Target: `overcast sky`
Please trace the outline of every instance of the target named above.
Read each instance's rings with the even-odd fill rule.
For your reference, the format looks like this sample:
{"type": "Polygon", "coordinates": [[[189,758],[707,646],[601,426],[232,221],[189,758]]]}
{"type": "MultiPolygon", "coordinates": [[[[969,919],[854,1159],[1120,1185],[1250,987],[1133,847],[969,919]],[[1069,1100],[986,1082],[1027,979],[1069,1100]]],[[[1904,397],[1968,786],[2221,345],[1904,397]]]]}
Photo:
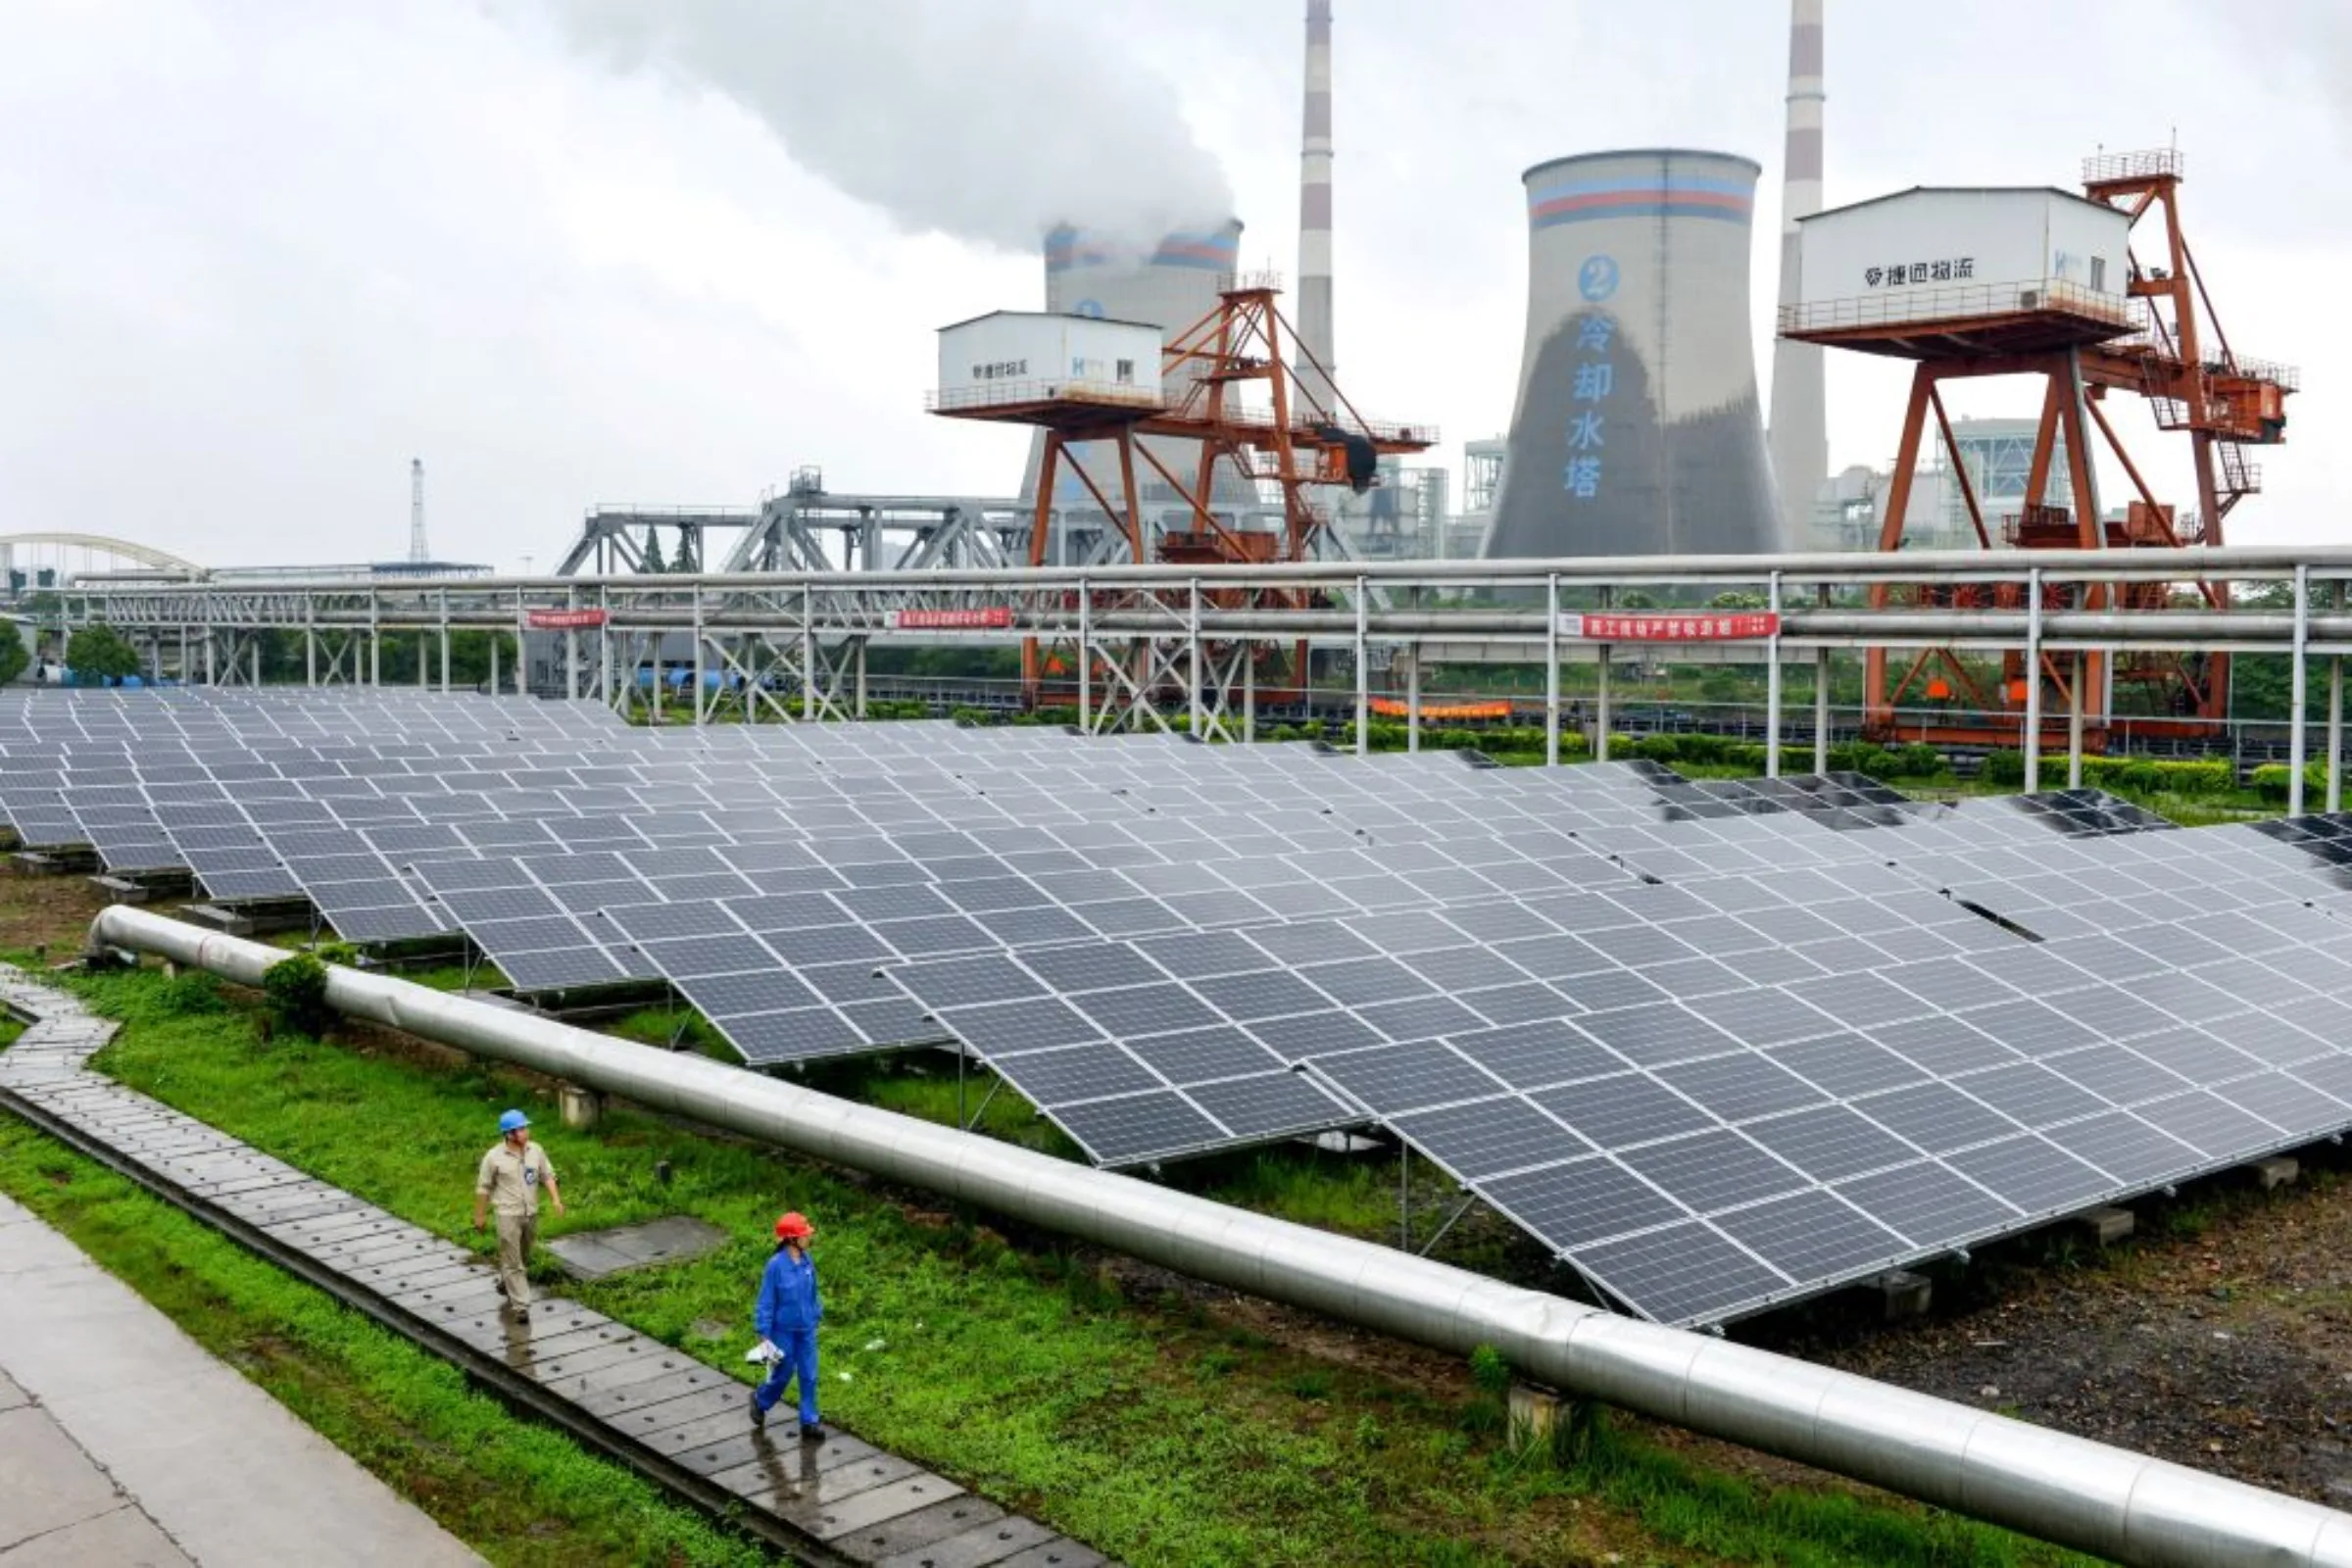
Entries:
{"type": "MultiPolygon", "coordinates": [[[[748,505],[809,463],[838,490],[1008,494],[1026,450],[1022,435],[923,416],[939,324],[1043,297],[1032,234],[1048,202],[1125,204],[1121,220],[1227,190],[1247,227],[1244,265],[1295,272],[1302,7],[1273,0],[861,0],[820,12],[803,0],[428,0],[344,7],[302,0],[7,0],[0,30],[0,528],[119,534],[215,564],[399,557],[407,541],[409,457],[424,457],[435,552],[506,567],[554,562],[595,502],[748,505]]],[[[2352,399],[2352,319],[2328,291],[2347,261],[2352,8],[2335,0],[2263,0],[2257,11],[2164,0],[2126,13],[2079,0],[1829,1],[1827,180],[1832,205],[1917,183],[2074,183],[2085,153],[2180,143],[2191,240],[2239,352],[2302,367],[2289,446],[2263,457],[2269,488],[2231,518],[2238,542],[2342,541],[2352,497],[2352,446],[2335,433],[2352,399]]],[[[1778,0],[1654,0],[1641,7],[1553,0],[1336,0],[1337,298],[1342,382],[1366,413],[1443,423],[1448,446],[1506,427],[1521,350],[1527,261],[1520,171],[1547,157],[1630,144],[1723,148],[1762,162],[1754,287],[1760,366],[1775,284],[1787,13],[1778,0]]],[[[1899,429],[1900,369],[1834,355],[1829,379],[1833,465],[1886,462],[1899,429]]],[[[2185,466],[2133,408],[2126,437],[2169,492],[2185,500],[2185,466]]],[[[1963,389],[1955,413],[2032,412],[2016,386],[1963,389]]]]}

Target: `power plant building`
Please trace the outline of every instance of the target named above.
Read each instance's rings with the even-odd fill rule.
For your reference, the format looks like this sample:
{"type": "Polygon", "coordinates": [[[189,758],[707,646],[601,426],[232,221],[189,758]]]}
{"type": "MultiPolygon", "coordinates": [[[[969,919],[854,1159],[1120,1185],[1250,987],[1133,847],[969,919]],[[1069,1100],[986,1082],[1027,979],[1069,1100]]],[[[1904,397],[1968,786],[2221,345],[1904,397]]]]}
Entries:
{"type": "Polygon", "coordinates": [[[1582,155],[1537,166],[1525,175],[1530,225],[1529,302],[1523,365],[1488,558],[1620,555],[1751,554],[1785,549],[1785,527],[1773,484],[1759,404],[1749,305],[1753,204],[1760,166],[1742,157],[1702,151],[1643,150],[1582,155]]]}
{"type": "MultiPolygon", "coordinates": [[[[1242,223],[1232,220],[1213,230],[1166,235],[1149,254],[1107,236],[1066,226],[1049,232],[1045,247],[1045,310],[1049,315],[1099,318],[1158,327],[1163,343],[1214,313],[1236,272],[1242,223]]],[[[1082,564],[1108,549],[1124,554],[1120,536],[1065,459],[1054,489],[1055,535],[1046,554],[1048,564],[1082,564]]],[[[1188,527],[1189,509],[1163,477],[1140,462],[1137,481],[1147,527],[1147,549],[1157,532],[1188,527]]],[[[1070,448],[1103,496],[1121,510],[1127,505],[1113,447],[1089,442],[1070,448]]],[[[1210,506],[1229,520],[1257,510],[1255,484],[1228,467],[1215,474],[1210,506]]],[[[1139,443],[1189,489],[1197,483],[1200,449],[1196,442],[1143,437],[1139,443]]],[[[1034,437],[1020,495],[1024,507],[1034,507],[1045,442],[1042,430],[1034,437]]],[[[1169,404],[1180,402],[1191,388],[1181,373],[1161,388],[1169,404]]]]}

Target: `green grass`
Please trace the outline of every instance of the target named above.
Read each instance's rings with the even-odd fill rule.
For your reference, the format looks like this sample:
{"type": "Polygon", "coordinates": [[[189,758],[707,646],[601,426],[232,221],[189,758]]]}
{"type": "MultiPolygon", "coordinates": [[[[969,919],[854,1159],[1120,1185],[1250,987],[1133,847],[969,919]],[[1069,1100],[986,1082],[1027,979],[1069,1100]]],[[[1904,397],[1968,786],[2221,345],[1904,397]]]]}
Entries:
{"type": "Polygon", "coordinates": [[[221,1357],[494,1562],[514,1565],[752,1565],[776,1559],[680,1505],[624,1468],[591,1454],[552,1429],[515,1418],[448,1364],[372,1324],[129,1183],[11,1119],[0,1119],[0,1188],[91,1253],[217,1356],[221,1357]]]}
{"type": "Polygon", "coordinates": [[[642,1008],[607,1026],[606,1032],[639,1043],[663,1049],[686,1049],[727,1063],[740,1063],[741,1057],[698,1012],[681,1006],[642,1008]]]}
{"type": "MultiPolygon", "coordinates": [[[[575,1290],[580,1298],[742,1378],[750,1295],[776,1212],[797,1206],[816,1218],[827,1300],[825,1403],[850,1428],[1135,1564],[1450,1564],[1693,1561],[2004,1568],[2074,1560],[2016,1537],[1907,1505],[1832,1491],[1772,1489],[1715,1472],[1625,1422],[1565,1466],[1508,1451],[1493,1402],[1455,1369],[1433,1382],[1406,1382],[1391,1365],[1328,1359],[1271,1342],[1222,1298],[1108,1273],[1097,1257],[1019,1231],[1008,1236],[946,1200],[885,1193],[866,1180],[622,1110],[592,1136],[563,1131],[544,1093],[518,1077],[364,1034],[356,1047],[284,1038],[263,1047],[240,1011],[176,1011],[168,982],[143,973],[81,981],[90,1001],[128,1025],[99,1060],[103,1070],[449,1237],[481,1247],[468,1228],[469,1173],[502,1105],[519,1102],[539,1115],[573,1211],[553,1233],[686,1212],[739,1238],[711,1257],[575,1290]]],[[[1223,1181],[1300,1207],[1305,1189],[1323,1190],[1340,1229],[1392,1222],[1394,1164],[1346,1166],[1314,1183],[1278,1164],[1226,1171],[1223,1181]]],[[[870,1073],[875,1099],[920,1113],[953,1115],[954,1074],[870,1073]]],[[[97,1236],[102,1257],[122,1244],[97,1236]]]]}

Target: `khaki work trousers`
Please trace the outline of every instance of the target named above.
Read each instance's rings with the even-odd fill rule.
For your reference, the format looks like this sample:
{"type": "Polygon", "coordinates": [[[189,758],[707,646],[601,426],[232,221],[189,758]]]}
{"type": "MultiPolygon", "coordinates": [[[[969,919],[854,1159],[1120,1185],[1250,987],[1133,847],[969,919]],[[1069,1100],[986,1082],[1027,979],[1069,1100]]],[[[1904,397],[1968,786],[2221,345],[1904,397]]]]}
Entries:
{"type": "Polygon", "coordinates": [[[535,1239],[536,1215],[500,1212],[495,1217],[498,1246],[498,1263],[503,1291],[509,1302],[515,1307],[525,1307],[533,1300],[527,1271],[529,1253],[535,1239]]]}

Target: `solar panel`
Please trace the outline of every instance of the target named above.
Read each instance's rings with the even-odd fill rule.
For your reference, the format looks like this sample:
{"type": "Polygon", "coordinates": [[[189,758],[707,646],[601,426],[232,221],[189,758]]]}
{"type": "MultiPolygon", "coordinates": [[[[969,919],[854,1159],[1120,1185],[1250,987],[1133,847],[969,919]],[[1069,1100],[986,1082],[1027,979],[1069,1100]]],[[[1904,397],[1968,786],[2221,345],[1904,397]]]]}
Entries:
{"type": "Polygon", "coordinates": [[[161,693],[0,706],[0,811],[27,842],[94,842],[109,860],[177,856],[218,898],[304,891],[344,937],[365,942],[469,933],[521,983],[562,990],[631,971],[663,973],[760,1064],[957,1036],[1105,1164],[1152,1161],[1379,1116],[1632,1308],[1672,1322],[1715,1319],[2352,1125],[2352,818],[2183,831],[2097,791],[1923,806],[1859,776],[1690,782],[1653,763],[1479,769],[1453,754],[1357,759],[1311,747],[1224,747],[927,724],[630,730],[598,707],[370,692],[161,693]]]}

